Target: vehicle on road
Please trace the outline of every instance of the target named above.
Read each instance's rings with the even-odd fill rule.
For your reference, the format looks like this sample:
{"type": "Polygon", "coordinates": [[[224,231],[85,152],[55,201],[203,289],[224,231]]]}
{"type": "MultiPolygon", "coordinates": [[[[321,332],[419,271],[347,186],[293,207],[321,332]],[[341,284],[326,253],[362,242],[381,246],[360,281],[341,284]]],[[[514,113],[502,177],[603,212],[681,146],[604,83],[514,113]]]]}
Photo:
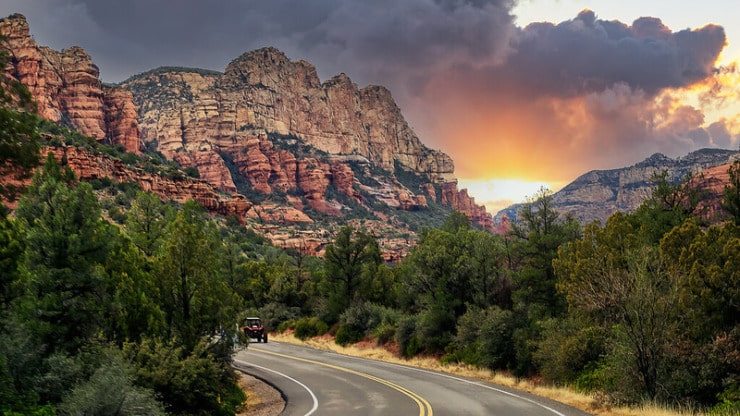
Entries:
{"type": "Polygon", "coordinates": [[[266,329],[265,329],[261,320],[259,317],[247,317],[244,322],[243,331],[247,338],[253,339],[257,339],[257,342],[261,342],[268,343],[268,335],[266,329]]]}

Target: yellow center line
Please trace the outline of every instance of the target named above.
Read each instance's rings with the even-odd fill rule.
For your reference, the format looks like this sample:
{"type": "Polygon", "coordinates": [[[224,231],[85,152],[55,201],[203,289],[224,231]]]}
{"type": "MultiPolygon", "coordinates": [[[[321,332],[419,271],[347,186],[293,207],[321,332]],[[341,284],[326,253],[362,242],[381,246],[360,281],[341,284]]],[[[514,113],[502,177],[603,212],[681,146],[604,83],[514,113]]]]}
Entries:
{"type": "Polygon", "coordinates": [[[419,416],[433,416],[432,406],[428,401],[418,394],[401,386],[384,379],[350,369],[322,362],[308,359],[296,357],[274,352],[258,349],[252,349],[255,351],[280,357],[322,366],[363,377],[387,386],[398,391],[412,399],[418,406],[420,411],[419,416]]]}

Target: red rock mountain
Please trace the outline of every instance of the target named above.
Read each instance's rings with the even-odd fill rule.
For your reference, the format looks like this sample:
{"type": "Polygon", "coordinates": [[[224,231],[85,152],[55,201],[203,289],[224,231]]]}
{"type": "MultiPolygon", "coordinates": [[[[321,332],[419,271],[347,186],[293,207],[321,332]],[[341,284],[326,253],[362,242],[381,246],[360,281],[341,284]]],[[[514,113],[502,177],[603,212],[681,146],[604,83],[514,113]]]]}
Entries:
{"type": "Polygon", "coordinates": [[[99,70],[82,48],[74,47],[58,52],[45,47],[40,47],[30,35],[29,26],[24,16],[16,14],[0,20],[0,34],[4,38],[0,44],[1,48],[9,54],[10,61],[5,70],[5,76],[12,80],[16,80],[27,86],[38,106],[38,113],[47,119],[64,124],[100,141],[123,145],[128,152],[140,153],[140,142],[136,110],[133,105],[130,93],[120,87],[110,86],[103,86],[99,78],[99,70]]]}
{"type": "Polygon", "coordinates": [[[81,178],[109,177],[120,180],[134,180],[144,188],[176,200],[190,196],[213,211],[230,212],[262,224],[313,224],[317,215],[333,217],[341,224],[361,210],[377,228],[390,225],[406,236],[410,228],[398,212],[416,213],[421,219],[429,209],[440,216],[439,206],[460,211],[484,228],[492,229],[492,217],[463,190],[458,190],[451,158],[440,151],[427,148],[414,133],[386,88],[372,85],[360,89],[343,73],[321,83],[313,66],[305,61],[292,61],[275,48],[265,48],[243,54],[228,65],[223,73],[189,68],[161,68],[138,75],[115,87],[101,83],[97,66],[81,47],[71,47],[59,52],[38,45],[31,36],[28,21],[18,14],[0,20],[1,46],[10,59],[4,75],[27,86],[38,105],[40,116],[77,130],[104,143],[123,146],[129,152],[157,151],[184,168],[196,168],[200,177],[184,189],[170,181],[138,178],[120,165],[110,170],[111,161],[66,148],[65,159],[100,163],[81,162],[73,167],[81,178]]]}
{"type": "Polygon", "coordinates": [[[321,84],[313,66],[305,61],[291,61],[278,49],[266,48],[246,53],[229,64],[224,73],[182,68],[162,68],[133,77],[122,84],[133,93],[138,107],[142,138],[145,143],[156,143],[159,151],[184,166],[196,167],[202,177],[222,190],[234,191],[234,175],[229,173],[227,165],[234,162],[237,172],[247,177],[253,189],[263,193],[299,191],[312,208],[324,213],[337,213],[337,206],[325,200],[324,195],[328,186],[333,185],[339,192],[363,204],[362,184],[357,181],[348,162],[381,168],[392,174],[398,166],[423,176],[432,185],[410,189],[392,181],[385,183],[383,189],[365,189],[372,195],[382,195],[386,204],[403,209],[425,208],[428,198],[436,199],[436,192],[429,192],[435,185],[442,188],[441,203],[467,214],[470,218],[486,227],[491,223],[491,216],[463,191],[457,189],[452,160],[444,153],[425,147],[406,122],[388,90],[376,85],[360,89],[343,73],[321,84]],[[282,146],[277,149],[268,133],[288,137],[289,147],[308,145],[324,154],[320,157],[302,157],[282,146]]]}

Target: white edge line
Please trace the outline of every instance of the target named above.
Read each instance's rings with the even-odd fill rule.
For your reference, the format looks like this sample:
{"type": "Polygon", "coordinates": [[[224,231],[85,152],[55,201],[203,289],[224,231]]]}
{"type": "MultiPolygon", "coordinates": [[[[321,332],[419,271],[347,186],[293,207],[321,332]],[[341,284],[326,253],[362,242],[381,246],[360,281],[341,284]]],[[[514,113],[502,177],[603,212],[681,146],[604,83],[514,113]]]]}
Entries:
{"type": "Polygon", "coordinates": [[[309,416],[313,414],[318,408],[318,400],[316,396],[310,388],[303,383],[287,375],[277,371],[265,367],[239,360],[234,360],[234,362],[239,363],[243,365],[250,366],[266,371],[274,373],[291,381],[297,384],[303,388],[309,393],[312,398],[313,402],[313,408],[303,416],[309,416]]]}
{"type": "Polygon", "coordinates": [[[415,371],[447,378],[472,385],[478,386],[520,399],[545,409],[559,416],[567,416],[562,413],[554,409],[532,399],[485,384],[482,383],[461,378],[444,373],[427,370],[411,366],[364,358],[351,356],[327,351],[328,354],[331,354],[352,359],[383,363],[389,366],[394,366],[415,371]]]}

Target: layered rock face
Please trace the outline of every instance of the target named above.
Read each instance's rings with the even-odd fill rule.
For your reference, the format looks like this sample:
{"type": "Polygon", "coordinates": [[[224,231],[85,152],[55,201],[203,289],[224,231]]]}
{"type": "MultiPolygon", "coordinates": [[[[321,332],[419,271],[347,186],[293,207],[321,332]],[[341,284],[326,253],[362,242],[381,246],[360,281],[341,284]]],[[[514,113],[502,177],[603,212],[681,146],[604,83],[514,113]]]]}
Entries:
{"type": "MultiPolygon", "coordinates": [[[[739,152],[731,150],[713,149],[704,149],[689,154],[684,157],[673,159],[661,154],[655,154],[635,165],[619,169],[592,171],[583,175],[553,195],[553,207],[562,214],[570,214],[585,223],[599,219],[603,224],[609,216],[616,212],[630,213],[637,209],[646,199],[650,198],[655,187],[654,178],[656,174],[666,173],[668,182],[678,183],[684,180],[688,174],[700,174],[717,180],[714,170],[705,175],[705,170],[727,164],[738,157],[739,152]]],[[[495,217],[496,224],[505,216],[515,221],[518,204],[500,212],[495,217]]]]}
{"type": "Polygon", "coordinates": [[[39,115],[55,122],[62,122],[95,139],[123,145],[127,151],[140,153],[140,145],[137,116],[131,97],[119,88],[104,88],[99,79],[99,70],[82,48],[74,47],[58,52],[45,47],[41,47],[31,38],[27,21],[22,15],[16,14],[0,20],[0,32],[5,38],[1,47],[9,53],[10,61],[4,72],[8,78],[19,81],[28,88],[38,106],[39,115]]]}
{"type": "Polygon", "coordinates": [[[453,190],[456,195],[445,200],[446,204],[485,226],[492,223],[491,216],[466,193],[457,191],[452,160],[446,154],[426,148],[408,125],[387,88],[370,86],[360,89],[343,73],[321,84],[314,66],[304,61],[291,61],[278,49],[266,48],[244,54],[230,63],[224,73],[185,68],[162,68],[130,78],[121,85],[132,92],[139,111],[139,123],[145,143],[154,142],[161,153],[185,166],[196,166],[201,176],[219,189],[234,190],[234,179],[226,174],[226,164],[234,163],[238,172],[248,178],[253,189],[263,193],[280,192],[297,192],[304,195],[309,205],[320,212],[336,214],[340,207],[323,197],[330,183],[341,193],[361,203],[363,199],[357,190],[363,188],[344,159],[361,160],[393,173],[397,164],[428,178],[430,184],[422,189],[405,189],[397,183],[388,189],[370,190],[389,206],[410,210],[426,206],[428,197],[435,201],[433,182],[453,190]],[[290,138],[287,147],[299,148],[307,145],[325,153],[323,157],[301,155],[300,149],[277,148],[266,136],[266,131],[290,138]]]}

